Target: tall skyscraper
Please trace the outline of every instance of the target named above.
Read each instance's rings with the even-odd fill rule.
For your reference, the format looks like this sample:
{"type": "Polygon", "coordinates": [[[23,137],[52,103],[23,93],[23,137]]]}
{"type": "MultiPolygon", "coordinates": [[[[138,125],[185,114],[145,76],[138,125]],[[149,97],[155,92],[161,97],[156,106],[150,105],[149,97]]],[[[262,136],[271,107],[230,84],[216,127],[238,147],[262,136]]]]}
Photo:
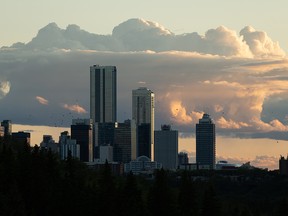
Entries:
{"type": "Polygon", "coordinates": [[[136,139],[132,139],[132,155],[132,159],[135,159],[140,156],[144,155],[154,160],[154,151],[153,147],[154,139],[154,94],[151,90],[144,87],[142,87],[132,91],[132,118],[135,122],[136,127],[131,126],[131,130],[136,129],[136,132],[132,130],[132,136],[136,139]],[[136,151],[133,150],[136,145],[136,151]],[[133,134],[137,133],[136,134],[135,138],[133,134]],[[134,156],[133,153],[137,153],[134,156]]]}
{"type": "Polygon", "coordinates": [[[93,155],[93,136],[92,131],[93,129],[92,124],[92,120],[90,119],[74,119],[72,120],[71,131],[71,139],[75,139],[80,146],[80,160],[86,162],[92,162],[94,158],[93,155]]]}
{"type": "Polygon", "coordinates": [[[95,122],[103,123],[108,122],[116,122],[117,120],[117,79],[117,70],[115,66],[104,66],[94,65],[90,67],[90,118],[95,122]]]}
{"type": "Polygon", "coordinates": [[[176,169],[178,164],[178,131],[174,130],[171,130],[171,126],[169,125],[162,125],[160,131],[155,131],[155,141],[154,145],[155,161],[161,163],[164,169],[176,169]]]}
{"type": "Polygon", "coordinates": [[[199,123],[197,124],[196,125],[196,162],[200,165],[209,165],[210,169],[215,169],[216,144],[215,131],[215,125],[213,121],[208,114],[205,113],[202,118],[203,119],[199,119],[199,123]]]}

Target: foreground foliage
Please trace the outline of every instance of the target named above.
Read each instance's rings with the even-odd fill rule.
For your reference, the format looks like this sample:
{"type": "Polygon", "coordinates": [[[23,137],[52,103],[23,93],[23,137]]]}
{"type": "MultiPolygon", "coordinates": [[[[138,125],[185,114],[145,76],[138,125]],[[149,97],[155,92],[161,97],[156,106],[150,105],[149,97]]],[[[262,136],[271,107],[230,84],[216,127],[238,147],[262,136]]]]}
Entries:
{"type": "Polygon", "coordinates": [[[58,156],[49,151],[41,151],[37,146],[31,149],[29,146],[5,140],[0,142],[0,215],[97,215],[142,216],[176,215],[187,216],[225,215],[242,216],[274,215],[276,216],[287,215],[288,205],[287,199],[288,185],[287,178],[280,176],[276,173],[260,170],[241,170],[229,172],[210,172],[206,171],[192,172],[171,172],[160,170],[156,172],[153,179],[149,179],[131,174],[119,177],[113,176],[110,171],[108,164],[101,170],[97,171],[88,169],[86,165],[78,160],[69,157],[64,161],[59,160],[58,156]]]}

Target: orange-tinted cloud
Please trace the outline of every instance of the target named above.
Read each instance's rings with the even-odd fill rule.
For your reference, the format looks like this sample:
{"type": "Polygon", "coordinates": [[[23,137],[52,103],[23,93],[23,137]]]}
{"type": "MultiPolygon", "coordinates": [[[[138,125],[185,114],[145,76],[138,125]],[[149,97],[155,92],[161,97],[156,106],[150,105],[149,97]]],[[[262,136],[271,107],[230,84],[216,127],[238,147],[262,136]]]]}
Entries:
{"type": "Polygon", "coordinates": [[[73,112],[79,113],[80,114],[84,114],[88,112],[84,109],[84,108],[77,104],[73,105],[64,104],[63,107],[64,108],[73,112]]]}
{"type": "Polygon", "coordinates": [[[43,97],[39,96],[37,96],[35,97],[38,102],[43,105],[48,105],[49,101],[43,97]]]}

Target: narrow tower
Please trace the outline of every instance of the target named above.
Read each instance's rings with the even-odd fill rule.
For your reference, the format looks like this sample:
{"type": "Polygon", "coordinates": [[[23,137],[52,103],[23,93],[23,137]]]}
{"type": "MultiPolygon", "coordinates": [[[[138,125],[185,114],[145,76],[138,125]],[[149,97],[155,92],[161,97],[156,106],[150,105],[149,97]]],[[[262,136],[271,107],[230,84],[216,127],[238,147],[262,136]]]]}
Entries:
{"type": "Polygon", "coordinates": [[[196,124],[196,161],[199,165],[203,165],[207,166],[208,165],[210,169],[215,169],[216,144],[215,133],[215,125],[213,121],[208,114],[204,114],[201,120],[200,118],[198,124],[196,124]]]}
{"type": "Polygon", "coordinates": [[[94,65],[90,67],[90,117],[93,121],[93,123],[97,122],[99,123],[112,122],[116,122],[117,116],[117,70],[115,66],[104,66],[94,65]]]}
{"type": "Polygon", "coordinates": [[[153,146],[154,140],[154,94],[151,90],[144,87],[142,87],[132,91],[132,120],[136,127],[131,126],[132,135],[135,139],[136,140],[132,140],[132,159],[135,159],[140,156],[144,155],[154,160],[154,150],[153,146]],[[133,136],[135,134],[136,132],[136,136],[133,136]]]}

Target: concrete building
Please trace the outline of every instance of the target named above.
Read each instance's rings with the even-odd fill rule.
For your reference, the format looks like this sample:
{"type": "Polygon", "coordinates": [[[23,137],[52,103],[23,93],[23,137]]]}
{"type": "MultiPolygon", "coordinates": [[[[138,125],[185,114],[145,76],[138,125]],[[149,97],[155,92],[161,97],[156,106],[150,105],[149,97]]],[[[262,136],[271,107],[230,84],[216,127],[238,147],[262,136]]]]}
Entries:
{"type": "Polygon", "coordinates": [[[107,159],[108,164],[109,163],[113,162],[113,147],[109,145],[105,145],[107,146],[100,146],[100,156],[99,160],[100,158],[99,162],[101,163],[105,163],[107,159]]]}
{"type": "Polygon", "coordinates": [[[95,122],[103,123],[108,122],[117,122],[117,70],[115,66],[104,66],[94,65],[90,67],[90,118],[95,122]]]}
{"type": "Polygon", "coordinates": [[[209,115],[205,113],[202,118],[203,119],[199,119],[199,122],[200,123],[196,124],[196,163],[200,165],[209,165],[211,169],[215,169],[216,151],[216,142],[215,129],[215,125],[209,115]]]}
{"type": "Polygon", "coordinates": [[[141,173],[146,174],[151,174],[157,169],[161,169],[162,167],[163,166],[159,163],[155,161],[151,161],[151,159],[146,156],[141,156],[134,160],[130,161],[129,163],[125,163],[124,166],[124,172],[127,173],[131,172],[136,175],[141,173]]]}
{"type": "Polygon", "coordinates": [[[80,145],[80,160],[86,162],[92,162],[94,158],[93,155],[93,129],[92,120],[90,119],[74,119],[72,120],[71,131],[71,138],[76,140],[78,142],[76,143],[80,145]]]}
{"type": "Polygon", "coordinates": [[[115,162],[123,163],[127,163],[131,161],[131,121],[129,120],[125,120],[124,123],[118,123],[117,127],[115,129],[114,140],[113,153],[113,157],[115,162]]]}
{"type": "Polygon", "coordinates": [[[49,150],[54,151],[52,152],[58,153],[58,144],[56,144],[51,135],[43,135],[43,139],[41,143],[40,142],[40,147],[42,151],[43,149],[48,151],[49,150]]]}
{"type": "Polygon", "coordinates": [[[221,160],[223,161],[218,161],[216,164],[216,170],[235,170],[239,169],[240,165],[238,164],[234,164],[230,163],[227,161],[221,160]]]}
{"type": "Polygon", "coordinates": [[[179,169],[182,170],[186,170],[190,171],[195,170],[207,170],[211,169],[210,166],[211,165],[202,165],[195,163],[186,163],[188,164],[183,164],[179,165],[179,169]]]}
{"type": "Polygon", "coordinates": [[[17,142],[25,144],[28,144],[30,147],[31,134],[27,132],[21,131],[17,132],[13,132],[12,135],[12,139],[16,141],[17,142]]]}
{"type": "Polygon", "coordinates": [[[1,122],[1,126],[4,127],[4,135],[5,137],[13,135],[12,134],[12,125],[11,120],[4,120],[1,122]]]}
{"type": "Polygon", "coordinates": [[[162,164],[163,168],[166,169],[176,170],[178,165],[178,131],[174,130],[171,130],[171,126],[169,125],[162,125],[160,131],[155,131],[155,141],[154,145],[155,161],[156,161],[162,164]]]}
{"type": "Polygon", "coordinates": [[[94,157],[95,159],[99,159],[101,157],[100,154],[100,147],[109,145],[113,147],[114,145],[115,128],[117,128],[118,123],[116,122],[106,122],[98,123],[100,122],[95,122],[94,127],[94,157]]]}
{"type": "Polygon", "coordinates": [[[5,135],[5,128],[2,126],[0,126],[0,137],[4,137],[5,135]]]}
{"type": "Polygon", "coordinates": [[[154,107],[155,109],[154,100],[154,94],[151,90],[144,87],[142,87],[132,91],[132,119],[135,126],[131,126],[132,140],[132,159],[135,159],[140,156],[144,155],[153,160],[154,158],[154,146],[153,148],[154,140],[154,107]]]}
{"type": "Polygon", "coordinates": [[[71,138],[69,135],[68,131],[63,131],[65,132],[62,132],[59,138],[59,152],[61,160],[66,160],[69,154],[70,153],[73,158],[79,158],[80,160],[80,146],[75,139],[71,139],[71,138]]]}
{"type": "Polygon", "coordinates": [[[178,155],[178,166],[182,165],[183,164],[188,164],[189,162],[188,154],[185,152],[180,152],[178,155]]]}

